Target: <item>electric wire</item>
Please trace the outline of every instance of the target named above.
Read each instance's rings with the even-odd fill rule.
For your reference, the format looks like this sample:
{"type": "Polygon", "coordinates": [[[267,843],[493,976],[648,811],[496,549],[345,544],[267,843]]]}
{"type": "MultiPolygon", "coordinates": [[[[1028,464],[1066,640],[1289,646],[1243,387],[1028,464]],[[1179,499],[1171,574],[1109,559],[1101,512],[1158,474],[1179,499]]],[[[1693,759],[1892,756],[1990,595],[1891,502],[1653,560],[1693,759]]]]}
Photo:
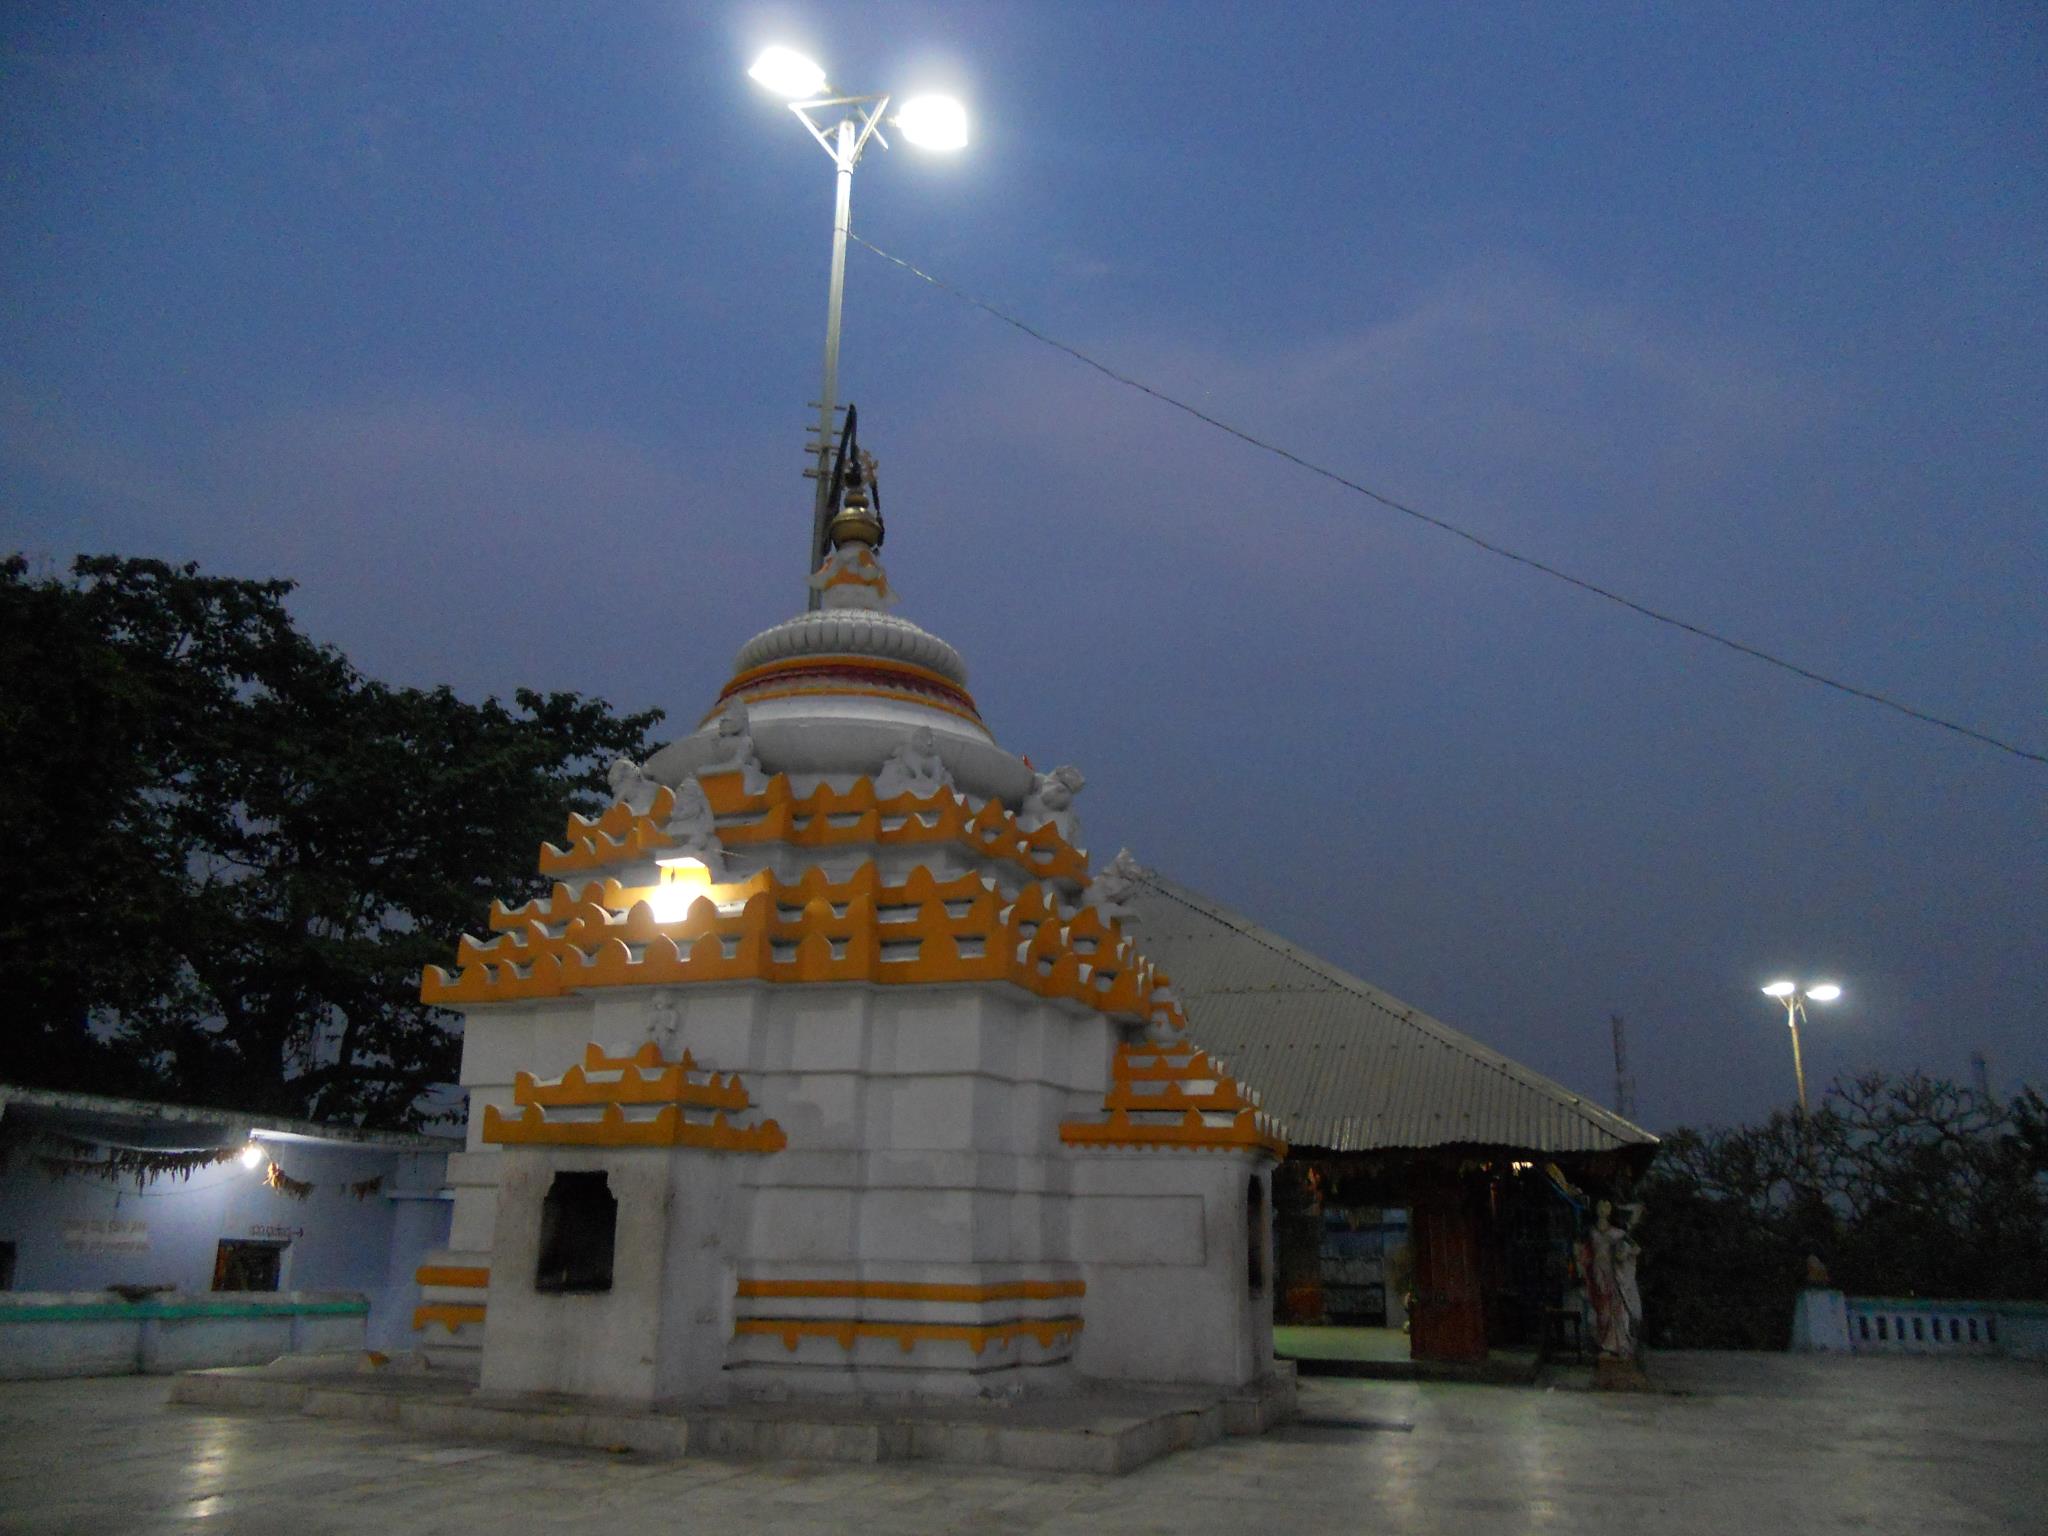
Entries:
{"type": "Polygon", "coordinates": [[[878,257],[1051,348],[1057,350],[1119,384],[1142,393],[1240,441],[1371,500],[1381,506],[1456,537],[1488,553],[1567,584],[1648,619],[1751,658],[1812,683],[1879,706],[1923,724],[1934,726],[2027,761],[2048,766],[2048,753],[2037,752],[1883,694],[1829,676],[1751,644],[1652,607],[1605,586],[1498,543],[1436,515],[1382,493],[1309,460],[1280,445],[1254,435],[1142,381],[1122,373],[1003,310],[976,297],[849,231],[849,238],[878,257]]]}

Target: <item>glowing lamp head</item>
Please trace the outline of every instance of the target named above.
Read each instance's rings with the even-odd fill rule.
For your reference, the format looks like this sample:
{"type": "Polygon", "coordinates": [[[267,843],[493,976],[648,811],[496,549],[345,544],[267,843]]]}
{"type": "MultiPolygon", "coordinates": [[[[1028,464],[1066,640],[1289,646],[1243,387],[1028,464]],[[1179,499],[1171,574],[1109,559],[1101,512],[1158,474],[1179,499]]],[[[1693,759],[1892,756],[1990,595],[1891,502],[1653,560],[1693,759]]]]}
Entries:
{"type": "Polygon", "coordinates": [[[827,85],[825,72],[816,62],[792,50],[778,45],[767,48],[757,57],[747,74],[759,84],[785,101],[797,101],[822,95],[827,85]]]}
{"type": "Polygon", "coordinates": [[[264,1161],[265,1153],[259,1144],[252,1140],[241,1152],[238,1160],[243,1168],[253,1170],[264,1161]]]}
{"type": "Polygon", "coordinates": [[[964,107],[957,99],[942,95],[921,95],[906,101],[896,115],[895,123],[909,143],[932,151],[958,151],[968,144],[968,121],[964,107]]]}
{"type": "Polygon", "coordinates": [[[1761,989],[1765,995],[1781,1000],[1792,996],[1797,990],[1796,984],[1788,980],[1779,980],[1766,985],[1761,989]]]}
{"type": "Polygon", "coordinates": [[[1841,996],[1842,988],[1835,983],[1823,983],[1810,987],[1805,994],[1811,1000],[1824,1003],[1835,1001],[1841,996]]]}

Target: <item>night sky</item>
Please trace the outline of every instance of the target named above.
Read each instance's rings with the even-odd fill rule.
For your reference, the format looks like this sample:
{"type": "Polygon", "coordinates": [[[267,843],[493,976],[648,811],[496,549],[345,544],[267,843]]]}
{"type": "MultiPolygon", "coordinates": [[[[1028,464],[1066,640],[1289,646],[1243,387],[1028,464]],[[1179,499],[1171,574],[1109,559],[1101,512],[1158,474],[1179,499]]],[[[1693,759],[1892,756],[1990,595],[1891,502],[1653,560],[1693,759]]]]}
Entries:
{"type": "MultiPolygon", "coordinates": [[[[191,559],[220,574],[295,577],[302,625],[394,682],[584,690],[693,728],[747,636],[797,610],[810,504],[799,457],[822,336],[832,177],[824,154],[743,73],[762,44],[794,43],[849,89],[951,89],[969,101],[976,142],[958,157],[873,150],[855,180],[858,232],[1113,365],[1377,489],[1661,607],[2034,748],[2048,740],[2048,14],[2030,4],[1609,6],[378,4],[14,4],[0,15],[0,542],[57,569],[79,550],[191,559]]],[[[962,649],[983,714],[1006,746],[1088,773],[1081,809],[1098,860],[1127,843],[1140,858],[1585,1093],[1611,1096],[1608,1013],[1627,1016],[1642,1120],[1653,1128],[1758,1116],[1793,1092],[1783,1017],[1756,989],[1779,972],[1848,989],[1805,1033],[1810,1076],[1916,1067],[1964,1081],[1980,1048],[1998,1085],[2048,1081],[2048,770],[1807,685],[1519,570],[1234,442],[1035,343],[855,248],[841,381],[881,462],[898,609],[962,649]]]]}

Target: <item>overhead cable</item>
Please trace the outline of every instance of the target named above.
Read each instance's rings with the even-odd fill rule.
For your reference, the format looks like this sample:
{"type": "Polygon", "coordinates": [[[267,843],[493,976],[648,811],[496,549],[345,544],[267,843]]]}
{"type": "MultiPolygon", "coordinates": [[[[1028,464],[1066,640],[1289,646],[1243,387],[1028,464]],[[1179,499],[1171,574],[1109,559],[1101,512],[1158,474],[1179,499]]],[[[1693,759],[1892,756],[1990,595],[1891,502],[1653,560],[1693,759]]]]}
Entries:
{"type": "Polygon", "coordinates": [[[2024,760],[2048,766],[2048,756],[1874,691],[1836,679],[1733,637],[1654,608],[1607,587],[1497,543],[1445,519],[1377,491],[1304,458],[1285,447],[1253,435],[1186,402],[1112,368],[1076,348],[849,232],[849,238],[875,255],[1049,347],[1058,350],[1117,383],[1143,393],[1253,447],[1284,460],[1381,505],[1465,541],[1486,552],[1565,583],[1636,614],[1746,656],[1820,686],[1875,704],[1918,722],[1940,728],[2024,760]]]}

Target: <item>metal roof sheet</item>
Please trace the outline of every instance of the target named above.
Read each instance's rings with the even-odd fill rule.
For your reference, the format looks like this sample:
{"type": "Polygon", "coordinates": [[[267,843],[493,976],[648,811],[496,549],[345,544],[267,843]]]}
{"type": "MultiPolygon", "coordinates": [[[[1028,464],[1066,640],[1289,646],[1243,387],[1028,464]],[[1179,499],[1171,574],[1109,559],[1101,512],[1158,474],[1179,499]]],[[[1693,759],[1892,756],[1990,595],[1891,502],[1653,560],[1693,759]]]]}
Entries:
{"type": "Polygon", "coordinates": [[[1197,1043],[1228,1063],[1230,1073],[1257,1091],[1292,1143],[1339,1152],[1476,1143],[1546,1154],[1605,1151],[1656,1144],[1651,1133],[1213,902],[1148,870],[1130,902],[1140,922],[1136,935],[1140,950],[1169,974],[1197,1043]]]}

